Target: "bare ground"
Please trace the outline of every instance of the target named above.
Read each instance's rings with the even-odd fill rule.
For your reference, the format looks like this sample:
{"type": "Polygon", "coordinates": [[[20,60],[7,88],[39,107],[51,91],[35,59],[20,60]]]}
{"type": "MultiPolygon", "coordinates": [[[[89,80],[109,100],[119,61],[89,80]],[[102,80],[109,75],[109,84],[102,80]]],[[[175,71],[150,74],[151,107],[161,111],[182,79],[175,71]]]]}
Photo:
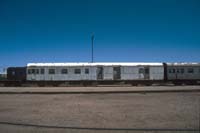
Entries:
{"type": "MultiPolygon", "coordinates": [[[[137,133],[146,132],[150,133],[154,132],[158,133],[164,131],[144,131],[147,129],[199,129],[200,111],[200,92],[186,92],[182,93],[178,93],[150,93],[142,94],[138,93],[130,94],[70,94],[48,95],[32,95],[26,94],[0,95],[0,132],[41,132],[85,132],[102,132],[139,132],[137,133]],[[66,127],[72,127],[72,129],[68,128],[54,128],[57,126],[66,127]],[[140,131],[128,130],[129,129],[145,129],[140,131]],[[45,127],[40,127],[36,125],[42,125],[45,127]],[[107,128],[112,130],[101,130],[107,128]],[[24,124],[26,125],[14,125],[16,124],[24,124]],[[88,129],[78,129],[80,128],[90,128],[88,129]],[[2,123],[4,122],[8,122],[8,124],[2,123]],[[25,124],[32,124],[33,126],[28,125],[25,124]],[[55,126],[51,128],[47,126],[55,126]],[[98,130],[91,128],[99,128],[98,130]],[[122,128],[125,130],[118,130],[122,128]]],[[[167,130],[164,132],[173,132],[167,130]]],[[[188,130],[183,133],[189,132],[188,130]]]]}

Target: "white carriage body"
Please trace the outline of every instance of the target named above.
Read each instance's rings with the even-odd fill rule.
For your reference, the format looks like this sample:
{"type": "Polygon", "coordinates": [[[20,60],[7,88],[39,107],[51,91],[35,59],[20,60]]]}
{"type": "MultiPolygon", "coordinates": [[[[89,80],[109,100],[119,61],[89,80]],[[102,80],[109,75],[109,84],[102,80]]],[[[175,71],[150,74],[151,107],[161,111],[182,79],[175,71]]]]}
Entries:
{"type": "Polygon", "coordinates": [[[66,81],[85,80],[163,80],[164,76],[164,68],[162,63],[29,63],[27,66],[27,80],[32,81],[66,81]],[[63,69],[68,69],[63,74],[63,69]],[[50,72],[52,69],[52,73],[50,72]]]}

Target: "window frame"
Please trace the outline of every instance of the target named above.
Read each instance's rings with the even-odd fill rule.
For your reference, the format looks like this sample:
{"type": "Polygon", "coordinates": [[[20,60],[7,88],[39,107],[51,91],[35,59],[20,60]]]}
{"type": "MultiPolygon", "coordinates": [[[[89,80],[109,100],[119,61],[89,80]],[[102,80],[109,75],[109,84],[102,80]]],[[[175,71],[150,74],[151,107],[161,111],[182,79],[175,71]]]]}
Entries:
{"type": "Polygon", "coordinates": [[[143,74],[144,72],[144,68],[139,68],[138,72],[139,74],[143,74]]]}
{"type": "Polygon", "coordinates": [[[49,69],[48,74],[55,74],[55,69],[49,69]]]}
{"type": "Polygon", "coordinates": [[[172,69],[168,69],[168,73],[172,73],[172,69]]]}
{"type": "Polygon", "coordinates": [[[32,74],[35,74],[35,69],[32,69],[32,74]]]}
{"type": "Polygon", "coordinates": [[[194,73],[194,68],[188,68],[187,71],[189,73],[194,73]]]}
{"type": "Polygon", "coordinates": [[[32,69],[28,69],[28,74],[32,74],[32,69]]]}
{"type": "Polygon", "coordinates": [[[176,73],[180,73],[180,69],[178,69],[180,68],[176,69],[176,73]]]}
{"type": "Polygon", "coordinates": [[[184,68],[181,68],[180,71],[181,74],[184,74],[185,72],[184,68]]]}
{"type": "Polygon", "coordinates": [[[176,69],[174,67],[172,70],[172,73],[176,73],[176,69]]]}
{"type": "Polygon", "coordinates": [[[45,69],[43,68],[40,69],[40,74],[43,74],[41,75],[45,74],[45,69]]]}
{"type": "Polygon", "coordinates": [[[81,69],[80,68],[76,68],[75,70],[74,68],[74,74],[81,74],[81,69]]]}
{"type": "Polygon", "coordinates": [[[68,69],[61,69],[61,74],[68,74],[68,69]]]}
{"type": "Polygon", "coordinates": [[[41,69],[37,69],[31,68],[32,69],[28,69],[28,74],[42,74],[41,71],[41,69]]]}
{"type": "Polygon", "coordinates": [[[89,68],[85,68],[85,74],[89,74],[89,68]]]}
{"type": "Polygon", "coordinates": [[[35,69],[35,74],[39,74],[39,69],[35,69]]]}

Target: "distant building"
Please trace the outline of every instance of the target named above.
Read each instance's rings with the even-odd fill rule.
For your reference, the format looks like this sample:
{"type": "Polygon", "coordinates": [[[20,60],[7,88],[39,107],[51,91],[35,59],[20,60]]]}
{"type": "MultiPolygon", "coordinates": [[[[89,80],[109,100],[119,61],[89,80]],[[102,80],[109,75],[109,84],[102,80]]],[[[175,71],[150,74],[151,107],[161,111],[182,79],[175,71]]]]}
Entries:
{"type": "Polygon", "coordinates": [[[0,80],[2,80],[6,79],[7,75],[6,68],[0,68],[0,80]]]}
{"type": "Polygon", "coordinates": [[[6,74],[4,74],[0,73],[0,80],[2,80],[6,79],[6,74]]]}

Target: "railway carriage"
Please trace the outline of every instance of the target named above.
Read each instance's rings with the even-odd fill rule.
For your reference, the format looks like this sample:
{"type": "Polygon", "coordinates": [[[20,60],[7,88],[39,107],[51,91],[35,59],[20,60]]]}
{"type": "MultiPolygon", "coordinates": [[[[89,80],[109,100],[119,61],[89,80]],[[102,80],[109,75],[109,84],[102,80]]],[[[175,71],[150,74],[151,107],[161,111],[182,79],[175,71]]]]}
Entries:
{"type": "Polygon", "coordinates": [[[178,83],[195,84],[200,81],[200,63],[167,63],[167,77],[168,81],[173,81],[178,83]]]}
{"type": "Polygon", "coordinates": [[[7,80],[1,80],[0,84],[4,84],[6,86],[21,86],[24,84],[35,84],[41,86],[49,86],[47,85],[59,86],[63,83],[67,85],[73,85],[78,84],[82,85],[115,84],[126,84],[139,85],[137,84],[150,85],[155,83],[158,84],[166,84],[170,83],[177,84],[200,84],[200,63],[28,63],[26,67],[9,67],[7,70],[7,80]]]}
{"type": "Polygon", "coordinates": [[[25,81],[26,79],[26,74],[27,76],[26,71],[26,67],[8,67],[7,70],[7,79],[13,81],[25,81]]]}
{"type": "Polygon", "coordinates": [[[83,80],[163,80],[164,74],[163,75],[164,68],[162,63],[29,63],[27,66],[27,80],[46,81],[64,81],[83,80]]]}
{"type": "Polygon", "coordinates": [[[72,63],[33,63],[29,63],[27,66],[27,80],[30,81],[64,81],[75,80],[73,81],[80,80],[94,80],[96,76],[95,73],[95,67],[84,64],[76,63],[78,64],[72,63]]]}

